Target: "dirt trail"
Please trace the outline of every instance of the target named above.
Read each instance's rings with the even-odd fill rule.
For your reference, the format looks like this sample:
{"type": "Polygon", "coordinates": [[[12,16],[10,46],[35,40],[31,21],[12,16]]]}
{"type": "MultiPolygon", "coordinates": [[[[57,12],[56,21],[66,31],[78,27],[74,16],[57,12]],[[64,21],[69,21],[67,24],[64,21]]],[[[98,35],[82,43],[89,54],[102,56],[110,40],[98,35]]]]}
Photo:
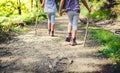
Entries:
{"type": "Polygon", "coordinates": [[[106,67],[108,68],[104,67],[108,65],[110,66],[111,62],[109,59],[103,58],[98,58],[93,55],[97,53],[98,47],[95,47],[91,46],[92,44],[87,47],[83,47],[83,44],[84,32],[83,28],[79,28],[81,27],[79,24],[77,41],[78,45],[74,46],[70,46],[69,43],[64,41],[65,39],[66,34],[67,26],[68,21],[67,16],[63,16],[61,17],[56,18],[56,22],[55,37],[52,37],[48,36],[47,31],[47,21],[43,21],[38,24],[37,34],[35,37],[35,33],[34,28],[36,27],[30,27],[30,31],[28,33],[17,36],[12,40],[7,43],[0,44],[0,73],[111,73],[110,71],[110,67],[106,67]],[[108,70],[103,70],[106,69],[108,70]]]}

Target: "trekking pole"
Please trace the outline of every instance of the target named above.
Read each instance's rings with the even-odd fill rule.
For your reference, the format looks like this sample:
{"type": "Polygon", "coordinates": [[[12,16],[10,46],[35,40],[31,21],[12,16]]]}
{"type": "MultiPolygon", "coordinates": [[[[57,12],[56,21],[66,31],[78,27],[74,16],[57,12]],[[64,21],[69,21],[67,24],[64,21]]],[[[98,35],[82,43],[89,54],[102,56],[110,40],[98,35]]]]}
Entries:
{"type": "Polygon", "coordinates": [[[83,46],[84,44],[84,48],[86,43],[88,33],[89,21],[90,17],[90,13],[89,12],[87,19],[86,29],[85,33],[84,42],[83,46]]]}
{"type": "Polygon", "coordinates": [[[39,3],[38,7],[37,14],[35,22],[35,35],[37,35],[37,29],[39,28],[37,28],[39,15],[41,11],[41,8],[39,3]]]}
{"type": "Polygon", "coordinates": [[[37,29],[38,19],[38,15],[39,11],[38,11],[35,22],[35,35],[37,35],[37,29]]]}

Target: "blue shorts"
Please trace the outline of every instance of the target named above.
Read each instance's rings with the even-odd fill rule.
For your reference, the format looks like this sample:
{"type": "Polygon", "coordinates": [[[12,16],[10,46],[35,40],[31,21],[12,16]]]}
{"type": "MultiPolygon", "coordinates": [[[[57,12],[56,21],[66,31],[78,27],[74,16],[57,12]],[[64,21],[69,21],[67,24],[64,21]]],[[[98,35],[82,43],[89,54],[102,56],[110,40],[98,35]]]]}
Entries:
{"type": "Polygon", "coordinates": [[[47,13],[48,17],[48,23],[51,23],[53,26],[55,22],[55,13],[47,13]]]}
{"type": "Polygon", "coordinates": [[[77,30],[78,25],[79,13],[75,11],[68,11],[67,13],[69,20],[69,25],[73,27],[72,28],[73,30],[77,30]]]}

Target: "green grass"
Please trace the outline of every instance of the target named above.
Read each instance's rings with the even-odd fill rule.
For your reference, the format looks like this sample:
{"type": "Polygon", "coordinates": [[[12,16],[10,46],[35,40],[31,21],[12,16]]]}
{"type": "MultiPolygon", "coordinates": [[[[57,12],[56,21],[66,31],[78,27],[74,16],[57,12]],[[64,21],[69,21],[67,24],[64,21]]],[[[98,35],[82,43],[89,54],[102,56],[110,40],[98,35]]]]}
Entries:
{"type": "Polygon", "coordinates": [[[98,40],[99,44],[104,46],[105,47],[101,50],[98,51],[100,52],[107,56],[107,57],[111,58],[111,60],[115,62],[120,63],[120,37],[119,37],[115,35],[114,34],[114,33],[108,31],[103,29],[95,30],[97,29],[92,29],[91,32],[90,36],[89,37],[89,38],[94,40],[98,40]]]}

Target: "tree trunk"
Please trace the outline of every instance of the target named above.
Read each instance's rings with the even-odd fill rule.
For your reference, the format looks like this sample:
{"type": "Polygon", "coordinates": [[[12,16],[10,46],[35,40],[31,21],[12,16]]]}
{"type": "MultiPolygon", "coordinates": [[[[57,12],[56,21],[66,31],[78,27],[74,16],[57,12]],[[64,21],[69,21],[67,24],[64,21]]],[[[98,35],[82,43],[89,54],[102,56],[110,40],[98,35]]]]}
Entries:
{"type": "Polygon", "coordinates": [[[22,1],[18,0],[17,5],[18,3],[18,8],[17,6],[18,10],[18,14],[21,15],[22,14],[21,9],[21,2],[22,1]]]}
{"type": "Polygon", "coordinates": [[[42,0],[40,0],[41,5],[42,4],[42,0]]]}
{"type": "Polygon", "coordinates": [[[31,11],[32,13],[33,4],[33,0],[31,0],[31,11]]]}
{"type": "Polygon", "coordinates": [[[36,4],[37,9],[38,7],[38,0],[35,0],[36,4]]]}

